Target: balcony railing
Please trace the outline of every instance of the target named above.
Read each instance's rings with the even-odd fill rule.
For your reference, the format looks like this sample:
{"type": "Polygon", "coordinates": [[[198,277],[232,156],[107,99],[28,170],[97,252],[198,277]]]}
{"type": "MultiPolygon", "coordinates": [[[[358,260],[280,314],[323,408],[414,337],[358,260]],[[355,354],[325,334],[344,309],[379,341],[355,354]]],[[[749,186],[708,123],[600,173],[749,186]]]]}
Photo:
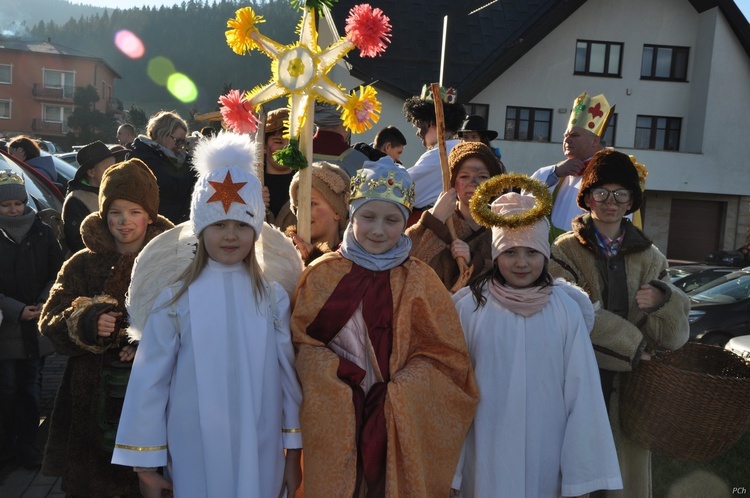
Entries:
{"type": "Polygon", "coordinates": [[[40,83],[35,83],[33,86],[32,93],[34,97],[43,99],[60,100],[65,100],[72,101],[75,91],[75,86],[51,87],[45,86],[40,83]]]}
{"type": "Polygon", "coordinates": [[[52,134],[57,134],[64,135],[68,130],[66,123],[45,121],[38,118],[34,118],[32,122],[32,130],[36,132],[52,134]]]}

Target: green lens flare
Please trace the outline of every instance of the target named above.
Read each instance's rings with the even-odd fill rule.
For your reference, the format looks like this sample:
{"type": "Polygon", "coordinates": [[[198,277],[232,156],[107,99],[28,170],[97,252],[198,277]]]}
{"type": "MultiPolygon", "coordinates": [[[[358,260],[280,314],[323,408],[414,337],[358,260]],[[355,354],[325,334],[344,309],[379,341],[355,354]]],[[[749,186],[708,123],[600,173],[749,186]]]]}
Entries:
{"type": "Polygon", "coordinates": [[[173,96],[182,102],[187,103],[195,101],[198,95],[198,91],[195,85],[189,77],[181,73],[174,73],[168,77],[167,88],[173,96]]]}

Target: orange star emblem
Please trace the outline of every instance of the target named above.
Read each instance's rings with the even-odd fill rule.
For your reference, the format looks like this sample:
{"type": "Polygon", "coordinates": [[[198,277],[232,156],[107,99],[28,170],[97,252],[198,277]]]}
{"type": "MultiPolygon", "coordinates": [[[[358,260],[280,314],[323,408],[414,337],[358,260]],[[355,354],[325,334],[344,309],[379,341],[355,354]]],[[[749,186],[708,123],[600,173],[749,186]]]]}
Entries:
{"type": "Polygon", "coordinates": [[[228,171],[223,182],[208,181],[215,188],[215,193],[205,202],[208,203],[221,201],[225,212],[228,213],[232,203],[235,202],[242,204],[247,204],[239,194],[239,190],[248,182],[242,182],[234,183],[231,176],[231,172],[228,171]]]}

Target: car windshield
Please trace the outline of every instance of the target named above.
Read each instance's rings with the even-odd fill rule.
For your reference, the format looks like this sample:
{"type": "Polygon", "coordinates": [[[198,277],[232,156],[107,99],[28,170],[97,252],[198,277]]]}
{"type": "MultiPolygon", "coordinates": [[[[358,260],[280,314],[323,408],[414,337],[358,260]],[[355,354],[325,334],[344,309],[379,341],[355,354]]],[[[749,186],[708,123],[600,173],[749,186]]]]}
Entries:
{"type": "Polygon", "coordinates": [[[703,303],[733,303],[750,297],[750,272],[746,272],[742,271],[733,273],[702,286],[690,293],[691,299],[703,303]]]}
{"type": "Polygon", "coordinates": [[[45,185],[41,180],[34,178],[8,156],[0,154],[0,170],[4,170],[11,169],[20,175],[25,178],[25,187],[31,198],[32,206],[38,211],[48,208],[52,208],[59,211],[62,205],[61,201],[57,199],[51,188],[45,185]]]}

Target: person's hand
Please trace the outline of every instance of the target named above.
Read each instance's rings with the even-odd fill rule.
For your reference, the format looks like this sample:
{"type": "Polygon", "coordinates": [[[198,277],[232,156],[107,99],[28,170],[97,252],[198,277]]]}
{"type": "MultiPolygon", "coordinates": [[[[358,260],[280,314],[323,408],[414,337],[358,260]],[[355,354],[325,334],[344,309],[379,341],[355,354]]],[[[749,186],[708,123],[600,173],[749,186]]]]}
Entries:
{"type": "Polygon", "coordinates": [[[636,301],[638,306],[641,310],[660,307],[663,303],[665,299],[665,294],[659,289],[649,284],[643,284],[636,293],[636,301]]]}
{"type": "Polygon", "coordinates": [[[451,488],[450,495],[451,498],[455,498],[459,496],[461,491],[454,488],[451,488]]]}
{"type": "Polygon", "coordinates": [[[558,178],[563,178],[567,176],[576,175],[580,175],[585,168],[585,164],[580,159],[574,158],[570,158],[558,163],[555,167],[555,173],[558,178]]]}
{"type": "Polygon", "coordinates": [[[136,348],[131,345],[125,345],[119,353],[119,357],[120,361],[125,362],[132,361],[134,358],[136,352],[136,348]]]}
{"type": "Polygon", "coordinates": [[[270,192],[267,186],[263,186],[262,189],[262,196],[265,208],[268,209],[270,206],[270,192]]]}
{"type": "Polygon", "coordinates": [[[307,242],[297,234],[293,233],[291,236],[293,243],[298,251],[299,251],[303,261],[306,261],[309,255],[313,249],[313,245],[307,242]]]}
{"type": "Polygon", "coordinates": [[[111,312],[104,313],[100,315],[97,321],[97,336],[104,338],[111,336],[115,330],[117,318],[121,316],[123,312],[117,312],[109,311],[111,312]]]}
{"type": "Polygon", "coordinates": [[[455,211],[456,207],[456,192],[454,188],[452,188],[447,191],[440,194],[435,204],[430,210],[430,211],[434,217],[445,223],[447,219],[451,217],[455,211]]]}
{"type": "Polygon", "coordinates": [[[649,361],[652,358],[650,353],[644,351],[644,352],[641,353],[640,361],[641,360],[649,361]]]}
{"type": "Polygon", "coordinates": [[[41,311],[41,307],[36,305],[26,305],[23,309],[20,317],[21,321],[28,321],[36,319],[40,316],[41,311]]]}
{"type": "Polygon", "coordinates": [[[470,262],[471,258],[470,250],[468,244],[460,239],[456,239],[450,244],[451,254],[454,259],[463,258],[466,263],[470,262]]]}
{"type": "Polygon", "coordinates": [[[283,483],[279,494],[279,498],[284,497],[285,489],[289,498],[294,496],[302,481],[301,456],[301,449],[287,449],[286,452],[283,483]]]}
{"type": "Polygon", "coordinates": [[[155,471],[143,471],[138,473],[140,492],[144,498],[160,498],[164,496],[173,497],[173,485],[167,478],[155,471]]]}

